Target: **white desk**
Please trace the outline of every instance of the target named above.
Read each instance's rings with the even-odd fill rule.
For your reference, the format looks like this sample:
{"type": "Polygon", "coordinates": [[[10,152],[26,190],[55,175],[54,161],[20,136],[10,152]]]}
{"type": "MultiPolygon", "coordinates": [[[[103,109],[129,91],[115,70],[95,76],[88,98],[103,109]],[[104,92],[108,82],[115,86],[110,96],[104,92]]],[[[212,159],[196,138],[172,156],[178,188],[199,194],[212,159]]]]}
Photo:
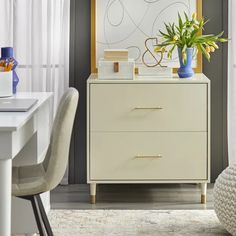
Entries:
{"type": "MultiPolygon", "coordinates": [[[[51,119],[50,106],[50,101],[52,97],[52,93],[20,93],[15,96],[17,98],[37,98],[38,100],[37,104],[33,108],[27,112],[0,112],[0,236],[10,236],[11,232],[11,199],[12,177],[12,161],[21,151],[26,144],[30,141],[33,136],[41,134],[41,138],[44,135],[43,132],[45,128],[49,129],[51,119]],[[41,119],[44,117],[47,117],[48,123],[43,123],[41,119]]],[[[45,144],[45,140],[38,141],[38,144],[36,148],[38,153],[43,151],[41,146],[46,146],[41,144],[45,144]]],[[[48,138],[45,139],[48,141],[48,138]]]]}

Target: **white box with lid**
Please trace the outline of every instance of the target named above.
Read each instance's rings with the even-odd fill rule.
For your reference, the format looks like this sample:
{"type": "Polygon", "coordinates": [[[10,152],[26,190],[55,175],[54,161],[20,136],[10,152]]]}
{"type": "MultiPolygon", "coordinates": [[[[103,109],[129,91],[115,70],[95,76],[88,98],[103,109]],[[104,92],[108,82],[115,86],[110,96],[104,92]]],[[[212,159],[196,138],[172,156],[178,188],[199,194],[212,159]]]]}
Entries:
{"type": "Polygon", "coordinates": [[[128,59],[128,61],[109,61],[102,59],[100,59],[98,63],[98,79],[111,80],[133,80],[135,76],[135,60],[133,59],[128,59]]]}
{"type": "Polygon", "coordinates": [[[8,71],[10,72],[0,72],[0,97],[9,97],[13,95],[13,75],[12,71],[8,71]]]}

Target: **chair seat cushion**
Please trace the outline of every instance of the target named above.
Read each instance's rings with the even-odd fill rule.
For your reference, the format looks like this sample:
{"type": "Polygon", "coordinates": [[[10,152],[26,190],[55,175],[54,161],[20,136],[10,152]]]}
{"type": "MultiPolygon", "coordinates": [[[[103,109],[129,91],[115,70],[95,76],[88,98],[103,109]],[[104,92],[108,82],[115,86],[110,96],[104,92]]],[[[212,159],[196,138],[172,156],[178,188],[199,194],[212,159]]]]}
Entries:
{"type": "Polygon", "coordinates": [[[36,165],[27,166],[21,167],[13,167],[12,172],[12,195],[15,196],[25,196],[37,194],[48,191],[48,186],[45,180],[45,172],[44,168],[42,164],[38,164],[36,165]]]}

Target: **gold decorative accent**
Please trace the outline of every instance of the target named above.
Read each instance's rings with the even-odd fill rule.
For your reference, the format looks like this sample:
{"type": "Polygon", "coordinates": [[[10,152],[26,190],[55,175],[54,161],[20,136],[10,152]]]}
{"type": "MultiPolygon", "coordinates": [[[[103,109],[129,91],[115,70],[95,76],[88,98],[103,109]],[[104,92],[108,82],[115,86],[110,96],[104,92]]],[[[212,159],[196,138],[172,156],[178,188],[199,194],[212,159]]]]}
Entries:
{"type": "Polygon", "coordinates": [[[160,106],[157,107],[135,107],[134,110],[161,110],[164,108],[160,106]]]}
{"type": "Polygon", "coordinates": [[[201,204],[206,204],[206,195],[201,195],[201,204]]]}
{"type": "Polygon", "coordinates": [[[153,158],[160,158],[164,157],[160,154],[156,155],[139,155],[135,156],[136,159],[140,159],[153,158]]]}
{"type": "Polygon", "coordinates": [[[90,195],[90,203],[92,204],[96,204],[96,196],[94,195],[90,195]]]}
{"type": "MultiPolygon", "coordinates": [[[[202,73],[202,55],[199,51],[198,53],[197,58],[197,67],[193,70],[197,73],[202,73]]],[[[202,5],[202,1],[204,0],[197,0],[197,18],[199,21],[202,17],[202,10],[203,12],[202,5]]],[[[202,32],[201,33],[202,35],[202,32]]]]}
{"type": "Polygon", "coordinates": [[[114,73],[118,73],[119,71],[119,62],[114,62],[114,65],[113,68],[114,66],[113,70],[114,68],[114,73]]]}
{"type": "Polygon", "coordinates": [[[151,41],[155,41],[155,46],[158,45],[158,38],[156,37],[150,37],[145,40],[145,46],[146,50],[143,54],[142,57],[142,61],[144,65],[148,67],[153,67],[151,68],[158,66],[158,65],[162,67],[161,64],[163,57],[164,53],[161,50],[156,53],[160,53],[160,59],[158,60],[151,49],[149,49],[149,47],[148,42],[151,41]],[[155,61],[157,63],[151,64],[153,65],[148,64],[145,60],[145,57],[147,53],[149,53],[155,61]]]}

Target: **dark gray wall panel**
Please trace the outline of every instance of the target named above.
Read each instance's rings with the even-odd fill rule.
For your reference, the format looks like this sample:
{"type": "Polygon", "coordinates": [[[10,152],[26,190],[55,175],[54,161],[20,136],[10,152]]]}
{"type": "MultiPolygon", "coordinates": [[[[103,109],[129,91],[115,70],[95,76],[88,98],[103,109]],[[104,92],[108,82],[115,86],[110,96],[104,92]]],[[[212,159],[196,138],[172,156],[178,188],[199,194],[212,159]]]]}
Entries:
{"type": "Polygon", "coordinates": [[[80,94],[79,106],[74,128],[73,144],[71,148],[73,152],[70,157],[69,183],[86,183],[86,81],[90,73],[90,0],[71,0],[71,22],[75,24],[71,28],[71,39],[73,43],[70,50],[71,54],[70,60],[71,66],[71,75],[70,79],[72,85],[78,89],[80,94]]]}
{"type": "MultiPolygon", "coordinates": [[[[216,51],[213,55],[210,64],[204,59],[203,68],[203,72],[210,78],[211,82],[212,89],[211,100],[212,98],[211,107],[212,105],[211,114],[211,155],[212,159],[211,166],[212,170],[211,175],[213,182],[217,177],[220,174],[227,164],[228,157],[227,152],[227,85],[227,46],[225,43],[224,45],[220,45],[220,49],[216,51]]],[[[227,36],[228,27],[227,22],[227,6],[228,0],[203,0],[203,15],[210,19],[210,22],[206,25],[205,32],[206,34],[210,33],[214,33],[216,34],[224,30],[227,36]]]]}
{"type": "MultiPolygon", "coordinates": [[[[86,80],[90,73],[90,0],[71,0],[71,54],[70,58],[71,62],[70,70],[70,84],[76,87],[80,93],[80,99],[78,112],[75,124],[74,133],[72,141],[70,160],[70,183],[86,183],[86,80]]],[[[227,90],[227,46],[225,45],[213,55],[211,63],[209,63],[204,60],[203,69],[204,67],[204,73],[212,80],[212,143],[212,180],[214,180],[227,164],[227,90]]],[[[227,33],[227,0],[203,0],[203,14],[211,19],[206,28],[206,33],[217,33],[223,30],[227,33]]]]}

